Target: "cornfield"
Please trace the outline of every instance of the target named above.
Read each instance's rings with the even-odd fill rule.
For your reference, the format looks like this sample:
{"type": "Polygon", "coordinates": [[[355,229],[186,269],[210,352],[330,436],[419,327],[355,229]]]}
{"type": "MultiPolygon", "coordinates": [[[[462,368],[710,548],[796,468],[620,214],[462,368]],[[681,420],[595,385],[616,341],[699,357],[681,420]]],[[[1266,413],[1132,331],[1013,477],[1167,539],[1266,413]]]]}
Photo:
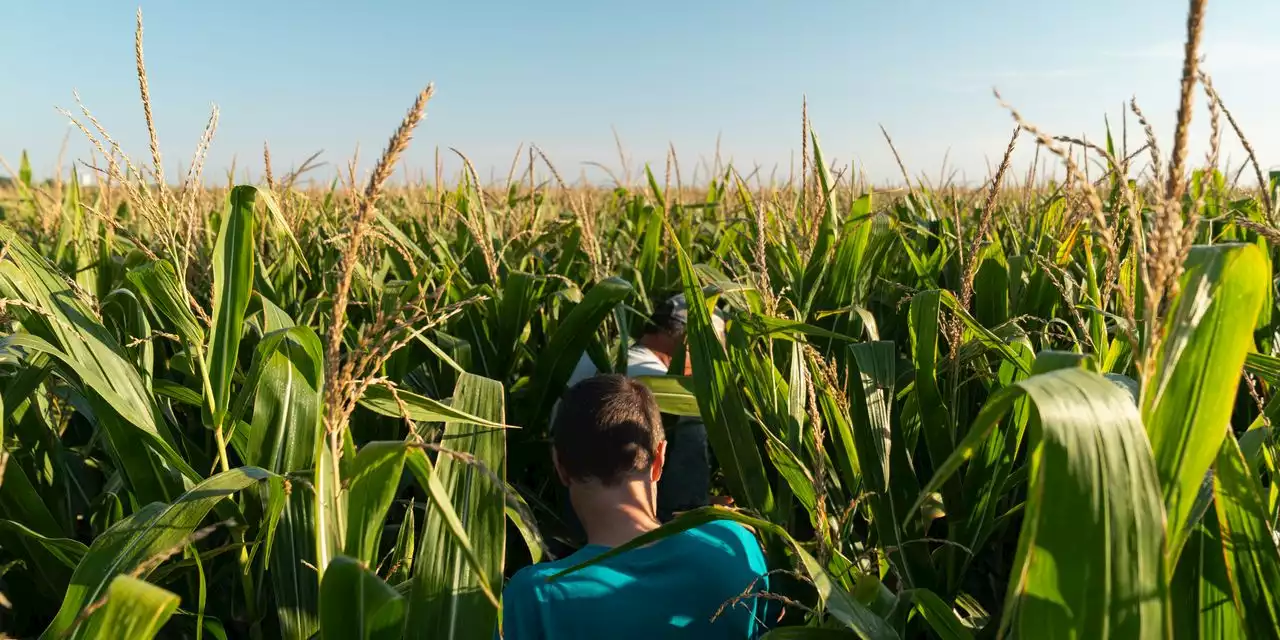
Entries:
{"type": "Polygon", "coordinates": [[[604,370],[625,370],[627,346],[659,299],[678,292],[688,297],[691,375],[647,378],[665,413],[702,417],[716,461],[715,487],[736,505],[693,510],[612,554],[714,519],[739,520],[759,533],[775,576],[771,594],[787,611],[767,638],[1263,638],[1280,636],[1280,489],[1272,421],[1280,416],[1280,323],[1273,287],[1279,174],[1266,175],[1196,57],[1204,2],[1191,2],[1178,125],[1166,154],[1135,101],[1141,146],[1106,130],[1097,143],[1046,134],[1016,111],[1005,161],[978,189],[912,180],[887,190],[831,169],[807,120],[803,171],[781,185],[716,162],[707,185],[686,186],[677,163],[607,187],[568,184],[536,147],[520,152],[506,181],[482,185],[471,165],[452,183],[392,184],[390,176],[429,106],[431,87],[419,94],[368,177],[350,169],[326,188],[303,186],[307,168],[273,177],[268,153],[262,183],[207,186],[201,163],[218,121],[216,111],[185,176],[166,176],[151,118],[139,20],[137,65],[151,143],[148,160],[132,160],[87,109],[68,114],[97,151],[64,180],[34,181],[25,152],[0,194],[0,467],[0,629],[14,638],[493,638],[505,575],[573,545],[547,448],[550,410],[583,353],[604,370]],[[1046,183],[1009,165],[1015,146],[1030,144],[1062,170],[1063,179],[1046,183]],[[1202,160],[1188,157],[1187,124],[1197,97],[1208,103],[1212,151],[1202,160]],[[1252,178],[1222,172],[1217,152],[1226,127],[1250,149],[1252,178]],[[723,343],[710,326],[716,305],[730,317],[723,343]]]}

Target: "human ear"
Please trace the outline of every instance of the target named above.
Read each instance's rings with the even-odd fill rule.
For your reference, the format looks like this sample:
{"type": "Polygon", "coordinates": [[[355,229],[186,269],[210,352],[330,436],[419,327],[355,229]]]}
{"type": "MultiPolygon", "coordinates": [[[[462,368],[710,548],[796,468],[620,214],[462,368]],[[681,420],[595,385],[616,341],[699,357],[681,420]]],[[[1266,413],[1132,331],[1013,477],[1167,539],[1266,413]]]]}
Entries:
{"type": "Polygon", "coordinates": [[[667,441],[663,440],[656,445],[653,460],[650,470],[651,482],[658,482],[662,475],[663,468],[665,464],[667,448],[667,441]]]}
{"type": "Polygon", "coordinates": [[[553,447],[552,452],[552,460],[554,469],[559,480],[563,486],[568,487],[570,483],[568,475],[563,468],[558,458],[557,453],[553,447]]]}

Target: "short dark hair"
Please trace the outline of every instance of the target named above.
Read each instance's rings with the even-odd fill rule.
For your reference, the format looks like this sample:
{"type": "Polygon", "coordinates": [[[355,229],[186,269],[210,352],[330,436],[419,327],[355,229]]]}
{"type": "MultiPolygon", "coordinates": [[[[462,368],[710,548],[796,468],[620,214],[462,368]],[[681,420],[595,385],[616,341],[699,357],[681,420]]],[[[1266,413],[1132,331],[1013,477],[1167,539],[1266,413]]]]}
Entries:
{"type": "Polygon", "coordinates": [[[608,486],[617,485],[633,472],[649,469],[654,463],[658,446],[665,438],[661,417],[654,395],[644,384],[619,374],[607,374],[585,379],[567,390],[560,402],[553,424],[553,445],[561,467],[570,478],[576,480],[595,479],[608,486]]]}

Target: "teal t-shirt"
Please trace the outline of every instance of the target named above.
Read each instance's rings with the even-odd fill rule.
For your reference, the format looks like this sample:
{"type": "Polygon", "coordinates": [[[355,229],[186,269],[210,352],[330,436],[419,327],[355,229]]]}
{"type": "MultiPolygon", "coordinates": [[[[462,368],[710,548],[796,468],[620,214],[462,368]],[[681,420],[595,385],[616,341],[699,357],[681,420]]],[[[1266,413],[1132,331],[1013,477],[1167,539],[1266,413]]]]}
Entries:
{"type": "Polygon", "coordinates": [[[564,559],[526,567],[514,574],[503,593],[503,625],[506,640],[647,639],[659,638],[754,639],[764,631],[766,600],[749,598],[725,609],[713,624],[710,619],[727,602],[749,590],[754,593],[768,590],[766,564],[758,541],[745,527],[729,521],[715,521],[620,555],[548,583],[547,577],[608,551],[607,547],[590,544],[564,559]]]}

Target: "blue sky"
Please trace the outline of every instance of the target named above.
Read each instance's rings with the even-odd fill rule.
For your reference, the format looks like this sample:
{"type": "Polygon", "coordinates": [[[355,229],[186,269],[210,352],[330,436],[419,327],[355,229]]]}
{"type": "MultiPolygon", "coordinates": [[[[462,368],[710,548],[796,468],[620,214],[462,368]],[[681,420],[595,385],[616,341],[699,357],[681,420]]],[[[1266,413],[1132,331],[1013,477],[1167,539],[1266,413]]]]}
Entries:
{"type": "MultiPolygon", "coordinates": [[[[437,146],[456,170],[449,146],[469,154],[483,176],[504,176],[518,145],[534,141],[567,176],[604,177],[585,160],[618,167],[614,127],[634,168],[647,161],[662,167],[669,142],[675,146],[686,181],[701,158],[711,158],[719,135],[723,155],[748,170],[756,163],[785,177],[800,142],[800,105],[804,94],[827,156],[842,164],[855,162],[874,180],[893,181],[899,173],[877,125],[887,128],[911,172],[939,176],[945,158],[970,181],[980,180],[1003,150],[1013,123],[990,94],[994,85],[1032,121],[1055,133],[1101,137],[1106,114],[1118,130],[1122,102],[1135,94],[1168,147],[1176,101],[1186,3],[1175,0],[1073,0],[1069,2],[901,0],[886,3],[857,0],[649,0],[645,2],[392,0],[284,2],[278,0],[143,1],[146,55],[159,134],[168,172],[188,161],[214,102],[222,115],[205,176],[221,180],[234,158],[253,180],[261,171],[261,143],[269,140],[277,173],[322,148],[328,176],[360,147],[362,168],[370,164],[420,87],[434,81],[437,91],[406,161],[409,172],[431,174],[437,146]]],[[[68,123],[53,107],[74,108],[73,89],[135,158],[148,156],[133,64],[134,2],[107,0],[10,3],[0,44],[0,154],[12,163],[28,148],[37,174],[51,174],[68,123]]],[[[1203,52],[1218,89],[1267,164],[1280,144],[1280,121],[1266,117],[1280,94],[1270,77],[1280,61],[1280,41],[1272,37],[1280,7],[1274,0],[1216,0],[1210,3],[1203,52]]],[[[1200,96],[1193,152],[1203,153],[1207,119],[1200,96]]],[[[87,159],[88,145],[73,131],[67,156],[87,159]]],[[[1229,144],[1223,153],[1242,160],[1238,145],[1229,144]]],[[[1019,159],[1029,162],[1031,145],[1025,141],[1019,159]]]]}

